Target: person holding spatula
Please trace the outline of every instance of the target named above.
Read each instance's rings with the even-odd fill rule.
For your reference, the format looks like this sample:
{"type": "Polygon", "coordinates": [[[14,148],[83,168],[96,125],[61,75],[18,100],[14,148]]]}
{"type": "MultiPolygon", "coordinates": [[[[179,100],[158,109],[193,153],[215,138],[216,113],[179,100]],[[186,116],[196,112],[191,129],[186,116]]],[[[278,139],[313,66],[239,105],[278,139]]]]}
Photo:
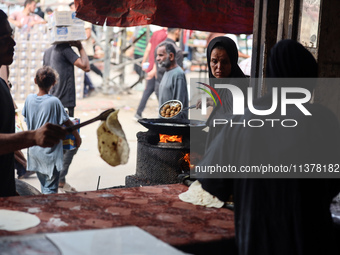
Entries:
{"type": "MultiPolygon", "coordinates": [[[[1,112],[0,117],[0,164],[1,168],[0,175],[0,197],[5,197],[19,195],[16,191],[14,173],[14,151],[36,145],[44,147],[51,147],[65,137],[67,131],[60,126],[48,123],[36,130],[32,131],[26,131],[15,133],[15,112],[12,98],[8,87],[5,81],[0,77],[0,108],[1,112]]],[[[0,11],[0,67],[4,65],[10,65],[13,61],[14,47],[16,44],[13,38],[13,31],[8,23],[7,16],[1,9],[0,11]]]]}

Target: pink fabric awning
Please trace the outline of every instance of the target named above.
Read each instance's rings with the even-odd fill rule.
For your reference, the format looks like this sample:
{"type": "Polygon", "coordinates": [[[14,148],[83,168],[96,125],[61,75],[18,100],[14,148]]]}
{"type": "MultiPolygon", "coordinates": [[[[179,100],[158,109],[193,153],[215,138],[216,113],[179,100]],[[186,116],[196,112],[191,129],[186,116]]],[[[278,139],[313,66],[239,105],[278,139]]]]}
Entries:
{"type": "Polygon", "coordinates": [[[103,25],[106,21],[109,26],[127,27],[152,24],[167,27],[181,28],[204,31],[228,33],[241,34],[239,33],[251,34],[253,30],[254,0],[175,0],[173,1],[165,0],[75,0],[77,12],[77,17],[98,25],[103,25]]]}

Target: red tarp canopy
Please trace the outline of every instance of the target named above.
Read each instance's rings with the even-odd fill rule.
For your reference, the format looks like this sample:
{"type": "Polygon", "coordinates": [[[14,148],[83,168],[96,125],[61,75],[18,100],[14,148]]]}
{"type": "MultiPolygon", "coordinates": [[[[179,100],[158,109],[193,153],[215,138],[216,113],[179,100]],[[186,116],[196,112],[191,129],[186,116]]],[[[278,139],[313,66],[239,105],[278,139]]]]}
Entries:
{"type": "Polygon", "coordinates": [[[217,32],[238,34],[242,33],[247,34],[251,34],[253,30],[254,0],[159,0],[75,0],[77,12],[77,17],[98,25],[103,25],[106,21],[108,26],[126,27],[152,24],[167,27],[182,28],[195,30],[217,32]]]}

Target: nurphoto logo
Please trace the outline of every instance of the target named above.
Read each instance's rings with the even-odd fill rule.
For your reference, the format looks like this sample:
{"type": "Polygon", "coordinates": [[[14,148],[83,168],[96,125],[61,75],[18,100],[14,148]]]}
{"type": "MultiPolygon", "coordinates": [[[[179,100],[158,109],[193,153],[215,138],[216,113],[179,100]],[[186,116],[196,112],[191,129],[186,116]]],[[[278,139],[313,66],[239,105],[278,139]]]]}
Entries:
{"type": "MultiPolygon", "coordinates": [[[[221,99],[219,93],[214,89],[226,89],[230,91],[233,99],[233,115],[244,115],[246,106],[252,114],[259,116],[266,116],[275,112],[278,106],[278,102],[280,102],[281,116],[286,116],[288,105],[295,105],[305,116],[312,115],[303,105],[311,100],[311,92],[305,88],[297,87],[279,87],[281,88],[273,87],[272,90],[272,106],[268,109],[255,109],[253,101],[253,88],[248,86],[246,98],[241,89],[235,85],[229,84],[217,84],[213,87],[201,82],[196,82],[210,89],[218,99],[222,107],[223,98],[221,99]],[[288,94],[298,94],[299,98],[289,98],[288,94]],[[247,100],[247,104],[245,104],[245,100],[247,100]],[[279,99],[280,94],[280,101],[279,99]]],[[[283,127],[294,127],[298,124],[296,120],[292,119],[285,119],[281,120],[277,119],[251,119],[247,121],[233,123],[231,119],[213,119],[213,127],[220,125],[230,124],[230,126],[241,125],[246,126],[247,123],[249,127],[259,127],[263,126],[265,122],[270,122],[273,128],[276,122],[280,122],[283,127]]],[[[207,115],[207,99],[208,95],[212,98],[216,107],[217,105],[216,100],[212,93],[205,88],[196,87],[206,92],[206,93],[201,94],[201,115],[207,115]]]]}

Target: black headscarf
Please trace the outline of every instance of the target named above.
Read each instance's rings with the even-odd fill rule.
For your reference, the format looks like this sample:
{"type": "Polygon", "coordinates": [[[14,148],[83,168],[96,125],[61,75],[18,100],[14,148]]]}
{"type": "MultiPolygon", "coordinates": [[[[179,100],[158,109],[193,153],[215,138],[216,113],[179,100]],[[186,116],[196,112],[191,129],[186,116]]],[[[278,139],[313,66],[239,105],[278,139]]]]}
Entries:
{"type": "Polygon", "coordinates": [[[223,47],[226,51],[229,57],[232,66],[231,71],[230,77],[238,78],[242,78],[246,77],[238,65],[238,50],[236,45],[234,41],[231,39],[227,37],[223,36],[219,36],[219,37],[214,38],[209,44],[207,48],[207,61],[209,72],[209,78],[215,78],[213,75],[211,71],[210,63],[211,55],[212,50],[217,46],[219,46],[223,47]]]}
{"type": "Polygon", "coordinates": [[[313,78],[317,77],[317,64],[314,58],[310,52],[299,43],[295,41],[291,40],[282,40],[275,45],[271,50],[268,60],[266,76],[269,78],[313,78]]]}
{"type": "MultiPolygon", "coordinates": [[[[272,87],[299,87],[308,89],[311,93],[316,85],[316,79],[305,79],[301,82],[303,80],[297,78],[317,78],[317,71],[318,67],[316,61],[310,52],[298,42],[291,40],[282,40],[275,45],[271,50],[268,59],[266,71],[266,77],[272,79],[266,79],[266,84],[268,88],[268,93],[270,95],[272,87]]],[[[297,98],[302,95],[290,93],[290,98],[297,98]]]]}
{"type": "MultiPolygon", "coordinates": [[[[207,179],[200,179],[203,188],[212,194],[225,201],[233,194],[235,206],[235,234],[238,247],[238,254],[242,255],[259,254],[263,255],[280,254],[335,254],[336,244],[333,234],[332,220],[329,209],[333,197],[340,191],[340,179],[301,179],[297,178],[285,179],[207,179]],[[317,200],[319,205],[314,205],[317,200]]],[[[202,161],[198,165],[204,166],[227,165],[236,166],[239,170],[241,166],[257,166],[264,165],[279,166],[300,165],[316,163],[322,166],[339,162],[340,146],[340,127],[337,119],[331,111],[321,105],[306,103],[305,107],[312,115],[307,117],[295,106],[287,107],[287,116],[282,116],[279,109],[269,116],[258,116],[246,109],[245,116],[234,116],[233,120],[239,123],[253,119],[295,119],[299,124],[293,128],[286,128],[279,125],[273,127],[266,125],[260,128],[254,128],[238,125],[234,127],[225,126],[211,143],[202,161]]],[[[272,78],[292,78],[315,77],[317,73],[316,61],[311,54],[299,43],[289,40],[284,40],[275,45],[271,52],[268,62],[268,76],[272,78]]],[[[258,100],[255,108],[261,108],[268,109],[266,97],[258,100]]]]}
{"type": "MultiPolygon", "coordinates": [[[[238,50],[234,41],[227,37],[223,36],[219,36],[210,41],[207,50],[207,63],[209,70],[209,83],[213,87],[220,82],[225,83],[232,84],[238,86],[242,90],[244,95],[247,93],[248,81],[246,77],[238,65],[238,50]],[[210,65],[211,53],[217,46],[223,47],[226,51],[229,57],[231,65],[231,72],[228,78],[218,79],[213,76],[210,65]]],[[[231,93],[228,89],[216,89],[221,98],[222,106],[217,100],[217,104],[214,108],[207,121],[207,125],[211,127],[213,119],[228,119],[232,116],[233,106],[233,97],[231,93]]],[[[206,147],[208,147],[211,141],[219,132],[219,126],[218,128],[210,129],[208,135],[207,140],[206,147]]]]}

